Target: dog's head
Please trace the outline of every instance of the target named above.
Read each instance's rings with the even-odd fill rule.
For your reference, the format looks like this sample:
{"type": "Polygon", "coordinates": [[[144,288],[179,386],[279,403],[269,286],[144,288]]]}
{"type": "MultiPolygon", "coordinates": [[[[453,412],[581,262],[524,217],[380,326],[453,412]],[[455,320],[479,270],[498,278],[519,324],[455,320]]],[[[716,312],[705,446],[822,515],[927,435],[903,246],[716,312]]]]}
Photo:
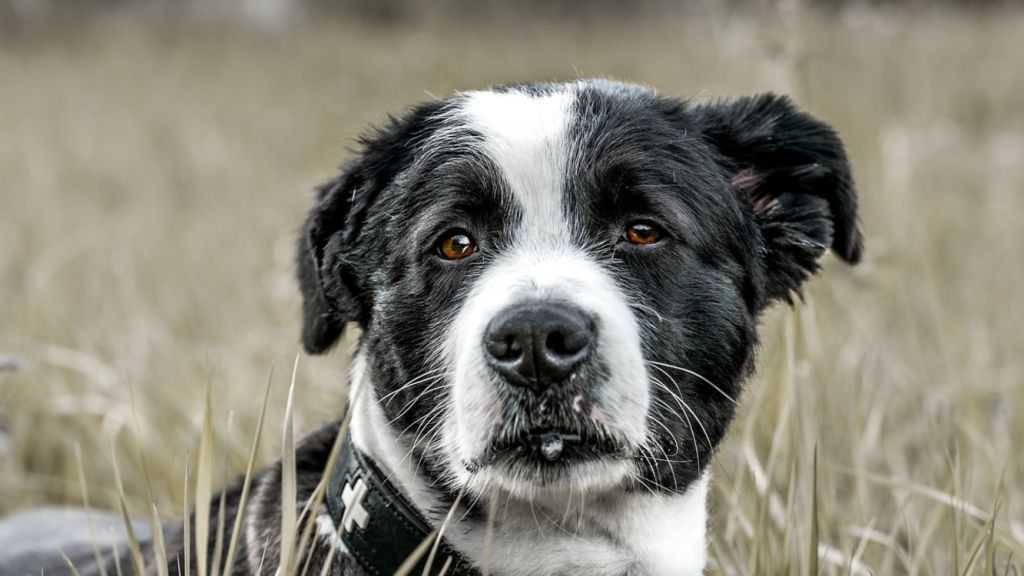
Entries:
{"type": "Polygon", "coordinates": [[[856,263],[861,251],[854,189],[843,145],[830,127],[799,111],[786,98],[766,95],[706,105],[664,98],[638,86],[596,81],[565,84],[516,86],[463,94],[419,106],[363,140],[363,149],[338,178],[321,187],[299,242],[299,273],[304,302],[304,345],[313,354],[329,350],[350,320],[362,327],[361,351],[390,434],[421,463],[423,472],[447,486],[479,493],[494,487],[516,498],[569,489],[597,491],[634,488],[681,491],[699,477],[730,422],[743,380],[752,370],[758,314],[774,300],[791,300],[830,246],[843,259],[856,263]]]}

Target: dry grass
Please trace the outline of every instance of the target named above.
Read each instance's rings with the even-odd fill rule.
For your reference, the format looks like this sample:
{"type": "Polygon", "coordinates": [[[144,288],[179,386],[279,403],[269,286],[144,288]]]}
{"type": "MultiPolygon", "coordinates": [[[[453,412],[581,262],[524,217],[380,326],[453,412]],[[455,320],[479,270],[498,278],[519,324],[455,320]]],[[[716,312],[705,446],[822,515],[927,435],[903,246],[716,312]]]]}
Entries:
{"type": "MultiPolygon", "coordinates": [[[[611,21],[459,24],[439,19],[389,28],[325,21],[275,35],[242,32],[230,26],[158,22],[123,13],[62,31],[0,39],[0,351],[26,361],[19,373],[0,372],[0,411],[11,437],[0,457],[0,512],[46,503],[81,503],[75,448],[80,446],[92,507],[118,507],[110,445],[114,441],[130,512],[151,515],[146,476],[161,519],[180,517],[187,453],[199,445],[205,387],[211,385],[216,425],[217,456],[198,466],[218,482],[246,469],[270,365],[289,366],[298,348],[297,298],[291,277],[291,239],[314,184],[329,175],[363,125],[418,99],[496,82],[605,75],[652,84],[664,92],[698,96],[782,90],[837,126],[848,142],[862,195],[868,259],[855,270],[830,261],[799,312],[778,308],[765,318],[760,373],[743,398],[742,414],[716,461],[712,561],[721,573],[947,574],[1024,568],[1024,336],[1024,265],[1024,69],[1017,54],[1024,48],[1024,11],[979,14],[849,11],[840,19],[800,11],[729,14],[697,10],[681,15],[611,21]]],[[[300,361],[293,423],[298,432],[337,414],[342,404],[345,363],[342,354],[300,361]]],[[[282,438],[289,370],[277,370],[268,406],[266,438],[282,438]]],[[[264,440],[255,461],[267,464],[280,446],[264,440]]]]}

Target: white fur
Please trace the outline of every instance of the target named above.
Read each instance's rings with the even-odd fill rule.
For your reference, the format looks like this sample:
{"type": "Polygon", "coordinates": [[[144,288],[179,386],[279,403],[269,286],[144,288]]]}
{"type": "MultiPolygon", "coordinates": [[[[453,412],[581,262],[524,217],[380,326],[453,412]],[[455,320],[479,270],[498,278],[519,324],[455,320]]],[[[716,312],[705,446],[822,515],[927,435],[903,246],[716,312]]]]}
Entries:
{"type": "Polygon", "coordinates": [[[316,536],[327,543],[336,547],[343,553],[347,553],[347,549],[334,523],[335,522],[325,508],[316,516],[315,525],[316,536]]]}
{"type": "Polygon", "coordinates": [[[513,91],[505,93],[489,92],[475,92],[467,93],[460,111],[461,118],[484,137],[483,144],[484,152],[500,169],[502,178],[523,210],[523,221],[518,236],[539,243],[547,241],[556,243],[572,231],[566,230],[562,207],[562,194],[569,154],[567,137],[570,126],[573,94],[566,90],[538,96],[513,91]]]}

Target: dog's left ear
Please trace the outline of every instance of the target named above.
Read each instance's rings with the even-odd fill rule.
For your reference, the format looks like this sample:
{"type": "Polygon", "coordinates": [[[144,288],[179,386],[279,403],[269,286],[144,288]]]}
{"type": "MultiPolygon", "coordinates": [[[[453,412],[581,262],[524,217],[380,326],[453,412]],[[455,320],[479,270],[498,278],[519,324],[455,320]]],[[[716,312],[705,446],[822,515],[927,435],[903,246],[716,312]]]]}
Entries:
{"type": "Polygon", "coordinates": [[[839,137],[828,125],[796,109],[789,99],[771,93],[732,101],[696,106],[694,112],[704,138],[721,153],[733,187],[749,201],[762,236],[764,260],[764,295],[767,301],[778,299],[790,301],[792,293],[799,293],[801,284],[818,269],[818,260],[829,247],[841,258],[851,264],[859,262],[862,250],[862,238],[857,222],[857,198],[847,154],[839,137]]]}
{"type": "Polygon", "coordinates": [[[341,336],[348,321],[361,321],[365,307],[357,278],[345,256],[346,249],[353,240],[353,221],[361,210],[358,205],[364,195],[359,192],[365,183],[361,166],[354,162],[338,176],[317,188],[316,203],[307,216],[300,231],[297,246],[297,273],[302,300],[303,321],[302,336],[304,348],[311,354],[323,353],[330,349],[341,336]]]}

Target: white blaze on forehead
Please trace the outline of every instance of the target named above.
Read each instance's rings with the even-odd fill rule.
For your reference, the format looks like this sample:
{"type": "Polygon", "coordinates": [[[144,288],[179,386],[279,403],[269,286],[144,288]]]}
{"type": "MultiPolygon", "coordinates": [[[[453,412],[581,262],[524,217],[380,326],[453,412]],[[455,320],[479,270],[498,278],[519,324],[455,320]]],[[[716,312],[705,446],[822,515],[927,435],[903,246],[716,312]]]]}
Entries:
{"type": "MultiPolygon", "coordinates": [[[[446,345],[441,347],[452,378],[450,416],[444,420],[442,434],[451,473],[457,481],[472,492],[496,484],[519,498],[533,498],[537,486],[488,467],[473,474],[474,484],[470,485],[469,465],[484,455],[503,412],[502,383],[488,364],[482,343],[488,325],[503,310],[520,302],[547,301],[577,307],[593,318],[598,331],[596,352],[603,370],[602,381],[592,383],[591,398],[604,416],[597,424],[608,428],[632,447],[643,445],[647,436],[646,421],[649,399],[638,325],[626,297],[611,273],[590,254],[574,232],[579,224],[564,198],[573,156],[572,128],[576,88],[570,86],[546,93],[504,92],[476,92],[464,94],[456,112],[457,124],[480,135],[471,141],[499,172],[511,201],[522,213],[510,243],[495,250],[471,285],[470,291],[445,336],[446,345]]],[[[616,487],[629,470],[624,462],[603,462],[567,483],[564,487],[601,491],[616,487]]]]}
{"type": "Polygon", "coordinates": [[[534,95],[522,92],[468,92],[461,112],[469,125],[482,135],[485,152],[498,167],[507,185],[523,211],[521,235],[533,239],[564,236],[566,224],[563,217],[562,200],[569,148],[568,135],[573,98],[573,93],[567,89],[550,93],[534,95]]]}

